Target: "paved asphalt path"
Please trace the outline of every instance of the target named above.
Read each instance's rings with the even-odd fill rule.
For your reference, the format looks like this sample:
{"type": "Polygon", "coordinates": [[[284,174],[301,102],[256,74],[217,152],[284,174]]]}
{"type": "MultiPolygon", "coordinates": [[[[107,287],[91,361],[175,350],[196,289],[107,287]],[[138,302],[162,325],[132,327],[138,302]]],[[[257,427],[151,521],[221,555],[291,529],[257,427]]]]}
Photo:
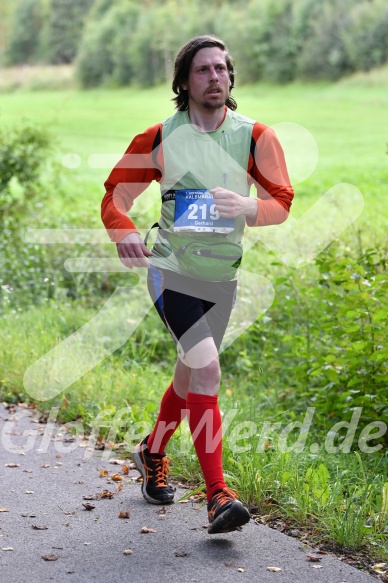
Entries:
{"type": "MultiPolygon", "coordinates": [[[[126,476],[124,466],[110,463],[119,457],[118,453],[96,451],[84,440],[68,441],[69,436],[56,427],[49,436],[50,427],[39,423],[34,411],[20,408],[10,412],[0,405],[0,583],[43,583],[53,581],[57,583],[129,583],[199,582],[219,583],[254,581],[265,583],[376,583],[377,579],[343,563],[335,557],[323,554],[320,563],[311,563],[306,554],[315,552],[298,541],[252,521],[240,531],[221,535],[208,535],[205,526],[207,522],[206,507],[192,502],[178,503],[164,507],[147,504],[141,494],[137,471],[131,468],[126,476]],[[100,498],[105,489],[114,494],[111,498],[100,498]],[[118,482],[110,478],[116,472],[124,478],[118,482]],[[99,469],[108,470],[108,476],[102,478],[99,469]],[[87,511],[83,505],[89,503],[96,507],[87,511]],[[157,531],[141,533],[143,527],[157,531]],[[129,518],[119,518],[120,513],[128,513],[129,518]],[[281,568],[278,572],[269,571],[268,567],[281,568]],[[54,560],[43,560],[43,556],[53,556],[54,560]]],[[[178,487],[176,494],[178,500],[186,491],[178,487]]]]}

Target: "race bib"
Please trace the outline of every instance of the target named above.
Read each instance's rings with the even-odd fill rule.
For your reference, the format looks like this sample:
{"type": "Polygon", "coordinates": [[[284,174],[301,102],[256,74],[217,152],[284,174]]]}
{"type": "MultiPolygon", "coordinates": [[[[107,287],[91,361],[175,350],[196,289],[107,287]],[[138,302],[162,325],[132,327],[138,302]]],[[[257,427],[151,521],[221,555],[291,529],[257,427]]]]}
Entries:
{"type": "Polygon", "coordinates": [[[208,190],[202,189],[196,190],[177,190],[175,193],[175,209],[173,230],[176,232],[184,231],[195,232],[207,232],[228,233],[234,230],[235,224],[234,218],[222,218],[216,208],[214,198],[208,190]]]}

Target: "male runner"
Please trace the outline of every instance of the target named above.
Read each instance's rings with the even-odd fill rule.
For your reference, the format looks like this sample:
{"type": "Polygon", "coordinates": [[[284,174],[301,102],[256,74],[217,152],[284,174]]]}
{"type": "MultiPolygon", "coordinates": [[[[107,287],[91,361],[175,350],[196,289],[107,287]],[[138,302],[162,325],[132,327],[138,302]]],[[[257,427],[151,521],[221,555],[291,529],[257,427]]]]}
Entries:
{"type": "Polygon", "coordinates": [[[172,117],[149,128],[134,138],[123,157],[112,171],[105,184],[106,193],[102,203],[102,218],[124,266],[148,268],[148,287],[156,309],[176,342],[179,350],[173,380],[162,398],[158,417],[153,432],[135,447],[133,459],[143,478],[142,494],[149,503],[162,504],[173,502],[174,490],[168,482],[169,461],[164,449],[186,413],[206,485],[210,533],[229,532],[249,522],[249,512],[225,482],[222,465],[222,431],[218,397],[220,382],[219,349],[235,299],[238,267],[242,252],[240,245],[245,225],[256,227],[280,223],[287,219],[293,196],[282,151],[273,131],[266,126],[235,113],[237,105],[231,94],[234,84],[233,62],[224,41],[212,36],[201,36],[190,40],[181,49],[176,57],[172,87],[177,111],[172,117]],[[148,249],[127,213],[135,200],[154,179],[160,183],[162,199],[158,233],[152,251],[148,249]],[[249,197],[251,184],[256,187],[257,196],[249,197]]]}

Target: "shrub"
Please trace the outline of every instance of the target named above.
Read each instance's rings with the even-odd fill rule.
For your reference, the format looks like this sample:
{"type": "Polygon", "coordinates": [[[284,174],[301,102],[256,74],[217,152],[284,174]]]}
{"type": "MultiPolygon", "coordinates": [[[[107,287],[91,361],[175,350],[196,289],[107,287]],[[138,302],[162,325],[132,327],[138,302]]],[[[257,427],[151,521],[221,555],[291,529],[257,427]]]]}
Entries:
{"type": "Polygon", "coordinates": [[[47,130],[27,122],[23,122],[17,126],[10,128],[0,128],[0,211],[3,217],[13,215],[15,219],[28,213],[31,204],[41,199],[42,191],[38,188],[40,173],[53,147],[53,139],[47,130]]]}
{"type": "MultiPolygon", "coordinates": [[[[296,271],[290,270],[275,279],[276,299],[265,318],[257,320],[245,335],[235,342],[222,358],[232,374],[240,375],[253,386],[259,382],[269,394],[277,393],[276,387],[282,387],[277,396],[282,402],[282,410],[288,409],[299,415],[304,415],[307,407],[316,407],[320,418],[315,420],[322,429],[339,421],[349,421],[356,407],[362,407],[359,429],[371,422],[380,421],[388,424],[388,407],[386,395],[388,350],[386,346],[388,301],[387,249],[377,247],[353,255],[340,243],[334,243],[317,258],[314,266],[296,271]]],[[[388,444],[388,431],[380,440],[388,444]]]]}

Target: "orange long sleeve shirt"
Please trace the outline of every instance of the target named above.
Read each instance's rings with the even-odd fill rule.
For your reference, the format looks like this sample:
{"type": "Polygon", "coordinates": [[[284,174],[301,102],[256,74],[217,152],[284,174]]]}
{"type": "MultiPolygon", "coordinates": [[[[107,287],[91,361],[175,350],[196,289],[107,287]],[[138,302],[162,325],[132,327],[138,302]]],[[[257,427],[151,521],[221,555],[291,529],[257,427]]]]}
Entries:
{"type": "MultiPolygon", "coordinates": [[[[142,194],[152,181],[160,182],[164,173],[162,134],[162,124],[160,123],[149,128],[134,138],[123,156],[111,172],[105,183],[106,192],[101,204],[101,217],[112,241],[118,243],[129,233],[137,231],[135,224],[127,214],[138,196],[142,194]]],[[[247,168],[247,184],[256,184],[258,208],[255,220],[246,219],[248,226],[263,226],[282,223],[288,216],[294,194],[289,179],[283,152],[274,132],[267,126],[257,122],[253,125],[251,147],[247,168]]]]}

